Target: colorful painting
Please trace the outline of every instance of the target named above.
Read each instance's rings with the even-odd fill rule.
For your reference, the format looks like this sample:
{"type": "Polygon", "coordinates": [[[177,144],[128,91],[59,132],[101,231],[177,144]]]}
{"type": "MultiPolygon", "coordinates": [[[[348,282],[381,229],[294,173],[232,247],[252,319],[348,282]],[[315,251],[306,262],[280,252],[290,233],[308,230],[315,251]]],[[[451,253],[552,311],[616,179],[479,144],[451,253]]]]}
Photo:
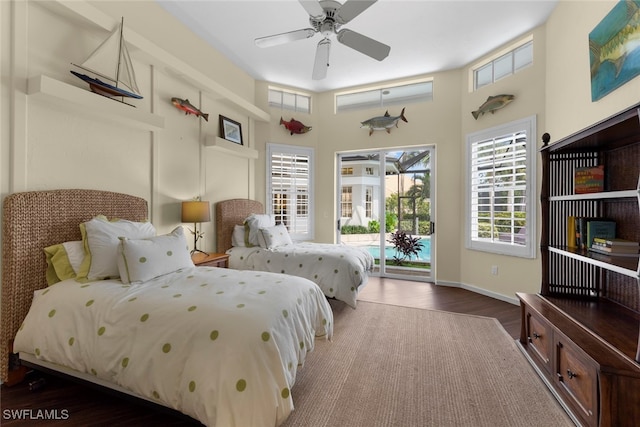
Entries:
{"type": "Polygon", "coordinates": [[[608,94],[640,74],[640,0],[621,0],[599,24],[589,33],[589,48],[590,52],[592,101],[596,101],[608,94]]]}

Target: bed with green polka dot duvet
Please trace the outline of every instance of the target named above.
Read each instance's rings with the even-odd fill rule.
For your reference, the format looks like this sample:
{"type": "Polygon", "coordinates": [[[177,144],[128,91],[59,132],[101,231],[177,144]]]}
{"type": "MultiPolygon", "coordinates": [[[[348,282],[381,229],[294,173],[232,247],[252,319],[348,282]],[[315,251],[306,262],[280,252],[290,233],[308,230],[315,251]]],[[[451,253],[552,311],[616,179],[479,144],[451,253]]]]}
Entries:
{"type": "Polygon", "coordinates": [[[125,283],[121,280],[80,281],[73,279],[63,280],[35,293],[32,305],[14,341],[14,350],[38,362],[95,378],[95,382],[110,383],[132,394],[177,410],[209,426],[242,427],[280,425],[294,408],[290,390],[294,385],[297,371],[304,363],[306,355],[313,350],[315,338],[331,339],[333,331],[333,314],[325,296],[316,284],[305,278],[269,272],[236,270],[208,267],[188,267],[141,282],[125,283]]]}
{"type": "Polygon", "coordinates": [[[328,298],[334,298],[343,302],[355,309],[357,304],[357,296],[360,289],[366,285],[370,272],[374,266],[374,258],[367,250],[358,247],[343,245],[308,242],[297,242],[289,244],[264,248],[260,246],[246,247],[233,247],[226,252],[230,255],[229,264],[231,268],[243,270],[268,271],[289,274],[306,278],[317,284],[328,298]]]}

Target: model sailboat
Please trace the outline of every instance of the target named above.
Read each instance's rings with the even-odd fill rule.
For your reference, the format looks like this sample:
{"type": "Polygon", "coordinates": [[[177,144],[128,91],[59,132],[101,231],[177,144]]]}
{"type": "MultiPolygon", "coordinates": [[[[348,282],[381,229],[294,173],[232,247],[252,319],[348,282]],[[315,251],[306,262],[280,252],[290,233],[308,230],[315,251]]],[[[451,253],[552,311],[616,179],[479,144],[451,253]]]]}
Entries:
{"type": "Polygon", "coordinates": [[[137,85],[131,59],[123,35],[123,19],[120,24],[106,40],[80,65],[72,64],[77,67],[87,71],[113,83],[109,83],[93,77],[73,71],[71,73],[88,83],[93,92],[109,97],[127,97],[139,99],[144,98],[140,94],[137,85]]]}

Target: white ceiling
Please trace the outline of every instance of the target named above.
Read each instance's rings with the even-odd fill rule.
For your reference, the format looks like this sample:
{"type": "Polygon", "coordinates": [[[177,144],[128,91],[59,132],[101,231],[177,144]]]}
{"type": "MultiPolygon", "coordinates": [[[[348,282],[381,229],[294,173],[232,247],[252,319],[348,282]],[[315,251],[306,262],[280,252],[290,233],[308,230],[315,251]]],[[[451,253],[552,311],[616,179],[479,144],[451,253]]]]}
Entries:
{"type": "Polygon", "coordinates": [[[391,46],[390,55],[380,63],[338,42],[335,36],[331,37],[330,65],[326,79],[316,81],[311,78],[317,43],[323,38],[319,33],[311,38],[268,48],[259,48],[253,43],[256,38],[310,27],[307,13],[297,0],[226,1],[220,0],[156,0],[169,12],[255,79],[320,92],[371,83],[432,73],[464,66],[511,40],[544,23],[559,0],[506,0],[498,1],[476,0],[465,1],[451,0],[380,0],[343,27],[356,31],[391,46]]]}

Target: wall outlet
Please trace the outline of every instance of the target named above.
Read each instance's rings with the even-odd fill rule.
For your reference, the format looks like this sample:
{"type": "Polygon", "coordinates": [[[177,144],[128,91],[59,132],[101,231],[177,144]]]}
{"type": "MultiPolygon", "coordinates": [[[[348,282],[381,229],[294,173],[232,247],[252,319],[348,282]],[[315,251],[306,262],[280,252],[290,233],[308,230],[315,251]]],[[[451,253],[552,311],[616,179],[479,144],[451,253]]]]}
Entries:
{"type": "Polygon", "coordinates": [[[496,265],[492,265],[491,270],[491,274],[494,275],[498,275],[498,266],[496,265]]]}

